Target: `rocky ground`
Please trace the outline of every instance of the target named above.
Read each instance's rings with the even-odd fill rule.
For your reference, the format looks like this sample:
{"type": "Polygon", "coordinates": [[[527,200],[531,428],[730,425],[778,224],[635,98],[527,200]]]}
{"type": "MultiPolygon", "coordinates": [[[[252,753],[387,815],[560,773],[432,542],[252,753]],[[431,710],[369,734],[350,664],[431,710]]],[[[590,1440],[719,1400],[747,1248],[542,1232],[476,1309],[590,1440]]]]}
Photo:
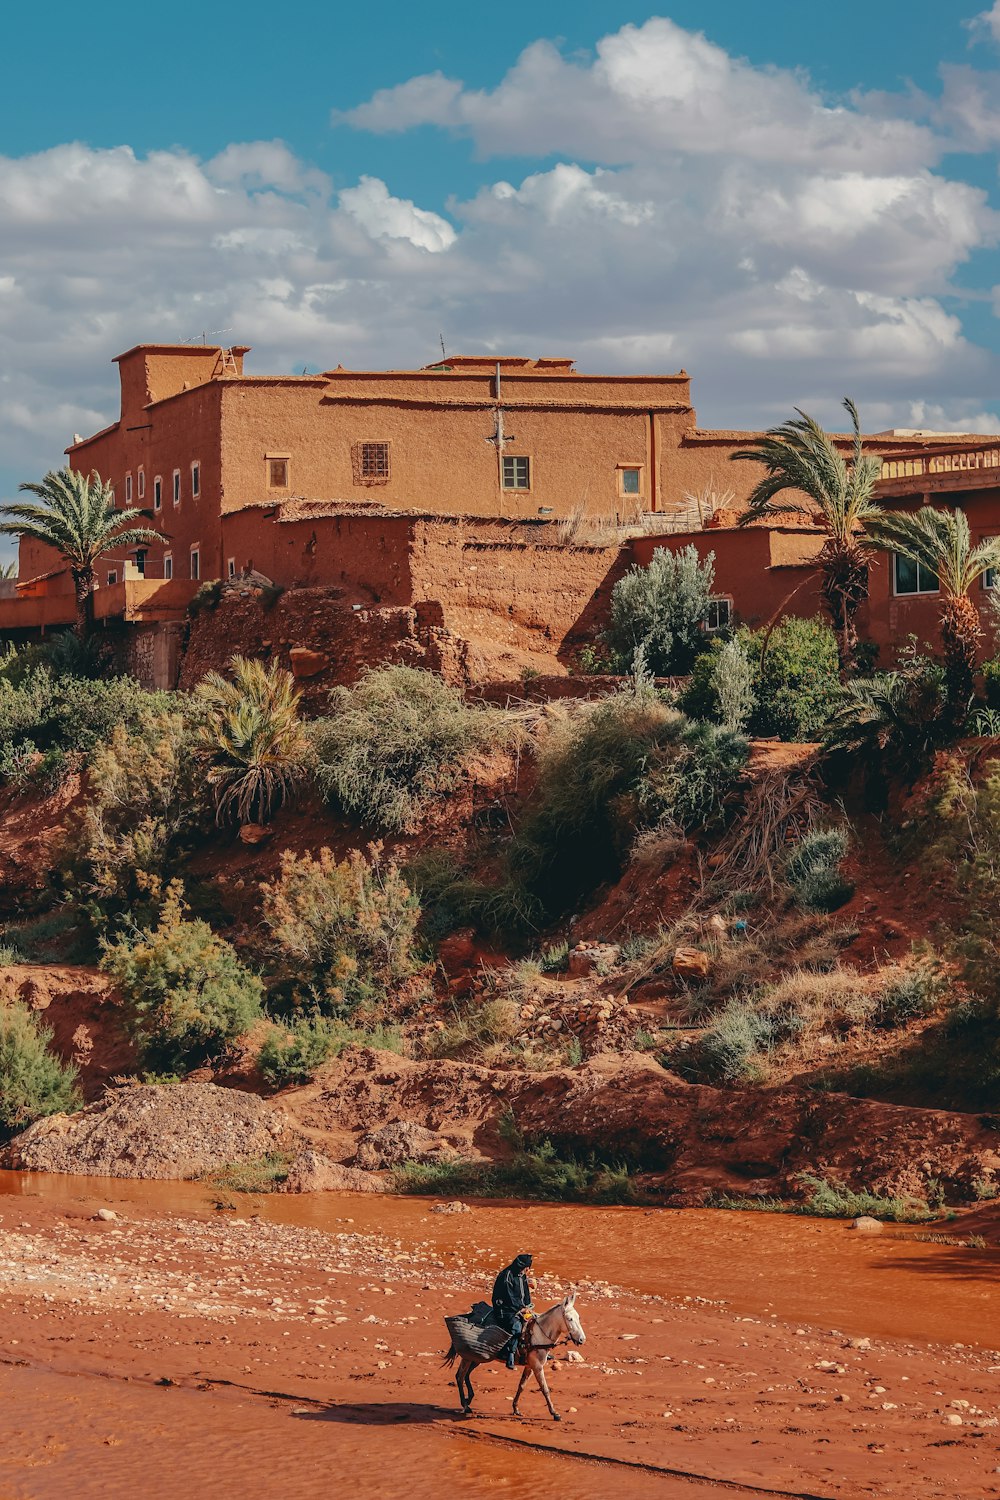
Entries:
{"type": "Polygon", "coordinates": [[[836,1225],[757,1216],[476,1205],[449,1215],[430,1203],[342,1196],[308,1200],[244,1198],[221,1212],[193,1187],[99,1185],[46,1178],[2,1184],[23,1194],[0,1199],[0,1297],[5,1334],[0,1369],[5,1415],[0,1494],[11,1499],[127,1493],[130,1483],[154,1500],[176,1495],[316,1496],[347,1475],[359,1496],[505,1493],[530,1496],[543,1484],[569,1497],[756,1495],[984,1500],[1000,1494],[998,1427],[996,1324],[988,1315],[995,1293],[996,1254],[926,1245],[894,1232],[868,1241],[836,1225]],[[512,1379],[495,1366],[477,1376],[480,1417],[462,1421],[442,1362],[442,1313],[467,1306],[526,1235],[539,1257],[538,1306],[550,1305],[573,1283],[588,1338],[579,1360],[557,1353],[551,1382],[564,1422],[550,1423],[537,1392],[528,1394],[523,1422],[509,1414],[512,1379]]]}

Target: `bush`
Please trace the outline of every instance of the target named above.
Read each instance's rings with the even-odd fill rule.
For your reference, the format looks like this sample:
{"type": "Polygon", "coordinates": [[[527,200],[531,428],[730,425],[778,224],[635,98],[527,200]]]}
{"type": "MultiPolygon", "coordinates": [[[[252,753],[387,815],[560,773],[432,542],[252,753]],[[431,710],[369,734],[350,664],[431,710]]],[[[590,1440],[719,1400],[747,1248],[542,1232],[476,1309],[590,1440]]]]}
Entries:
{"type": "Polygon", "coordinates": [[[774,1023],[771,1018],[758,1010],[750,1000],[734,998],[722,1009],[712,1015],[708,1029],[698,1044],[699,1062],[709,1076],[729,1082],[760,1078],[762,1055],[771,1050],[776,1038],[774,1023]]]}
{"type": "Polygon", "coordinates": [[[363,1003],[384,1003],[400,983],[418,972],[413,945],[420,914],[419,903],[393,862],[383,863],[379,845],[370,848],[368,860],[355,849],[341,862],[325,847],[314,856],[283,851],[278,879],[262,886],[262,919],[269,938],[269,951],[278,960],[278,990],[290,1003],[320,1009],[325,1015],[344,1016],[363,1003]]]}
{"type": "Polygon", "coordinates": [[[876,1009],[876,1020],[879,1025],[888,1029],[904,1026],[910,1021],[927,1016],[935,1010],[947,987],[947,981],[935,965],[926,962],[909,967],[902,967],[884,972],[876,1009]]]}
{"type": "Polygon", "coordinates": [[[142,922],[151,919],[167,882],[174,875],[193,838],[202,827],[208,807],[203,754],[199,747],[198,705],[190,700],[173,694],[173,711],[145,710],[129,725],[117,724],[107,742],[97,745],[90,756],[87,800],[75,821],[63,864],[63,876],[97,933],[105,932],[112,920],[126,912],[138,913],[142,922]]]}
{"type": "Polygon", "coordinates": [[[9,1137],[44,1116],[78,1108],[81,1101],[76,1085],[76,1068],[60,1061],[49,1049],[53,1033],[38,1023],[33,1014],[19,1004],[0,1011],[0,1129],[9,1137]]]}
{"type": "Polygon", "coordinates": [[[394,1029],[384,1028],[365,1030],[352,1028],[339,1021],[315,1016],[296,1021],[286,1028],[277,1026],[267,1036],[258,1054],[257,1065],[266,1082],[275,1089],[309,1082],[323,1065],[350,1045],[360,1045],[382,1050],[401,1052],[403,1045],[400,1033],[394,1029]]]}
{"type": "Polygon", "coordinates": [[[59,754],[89,754],[99,742],[106,740],[118,724],[129,723],[151,710],[169,705],[168,694],[148,693],[127,676],[92,682],[68,676],[57,677],[43,665],[15,685],[6,677],[0,675],[0,746],[6,770],[16,780],[19,774],[33,771],[36,750],[49,758],[46,769],[50,775],[59,764],[59,754]]]}
{"type": "Polygon", "coordinates": [[[208,713],[201,736],[212,760],[208,778],[214,792],[217,823],[267,823],[287,800],[306,773],[310,745],[299,717],[299,694],[289,671],[237,656],[231,661],[232,681],[211,671],[196,690],[208,713]]]}
{"type": "Polygon", "coordinates": [[[681,699],[681,708],[693,717],[712,720],[732,728],[748,727],[754,735],[795,742],[815,740],[823,735],[832,703],[840,692],[836,635],[822,618],[804,619],[788,615],[771,631],[740,628],[731,641],[714,640],[693,665],[690,681],[681,699]]]}
{"type": "Polygon", "coordinates": [[[650,670],[657,676],[688,672],[697,654],[705,645],[704,623],[714,580],[714,552],[702,561],[693,543],[676,552],[657,547],[647,567],[635,566],[613,585],[607,639],[626,668],[630,667],[637,650],[642,650],[650,670]]]}
{"type": "Polygon", "coordinates": [[[602,1163],[593,1154],[584,1159],[562,1156],[550,1140],[544,1140],[535,1146],[519,1143],[510,1161],[485,1162],[455,1159],[423,1163],[409,1162],[395,1168],[393,1174],[397,1190],[402,1193],[524,1198],[621,1204],[639,1200],[627,1166],[622,1162],[602,1163]]]}
{"type": "Polygon", "coordinates": [[[130,1032],[142,1048],[144,1060],[156,1067],[189,1066],[217,1054],[261,1018],[262,981],[241,962],[232,946],[216,935],[205,921],[187,919],[177,883],[169,886],[156,927],[134,932],[105,947],[101,966],[113,976],[122,992],[130,1032]]]}
{"type": "Polygon", "coordinates": [[[806,910],[833,911],[850,899],[854,889],[853,884],[842,875],[840,866],[848,851],[848,837],[844,828],[813,829],[804,835],[789,857],[786,866],[786,877],[798,904],[806,910]]]}
{"type": "Polygon", "coordinates": [[[851,680],[835,694],[825,734],[827,748],[856,755],[866,772],[894,773],[910,780],[927,768],[937,750],[955,738],[954,726],[949,724],[945,666],[918,652],[912,639],[909,649],[901,653],[897,669],[851,680]]]}
{"type": "Polygon", "coordinates": [[[526,893],[525,910],[537,909],[538,917],[560,915],[602,880],[615,876],[639,829],[669,820],[686,830],[720,823],[730,794],[747,758],[747,742],[709,725],[693,723],[649,693],[625,691],[580,708],[551,728],[538,753],[538,783],[509,853],[510,872],[516,886],[526,893]]]}
{"type": "Polygon", "coordinates": [[[312,725],[311,735],[317,758],[316,777],[322,791],[348,815],[376,827],[395,831],[413,826],[432,800],[443,797],[456,785],[470,755],[514,743],[511,722],[498,710],[467,705],[460,692],[432,673],[401,665],[370,670],[352,688],[337,687],[330,696],[331,716],[312,725]]]}

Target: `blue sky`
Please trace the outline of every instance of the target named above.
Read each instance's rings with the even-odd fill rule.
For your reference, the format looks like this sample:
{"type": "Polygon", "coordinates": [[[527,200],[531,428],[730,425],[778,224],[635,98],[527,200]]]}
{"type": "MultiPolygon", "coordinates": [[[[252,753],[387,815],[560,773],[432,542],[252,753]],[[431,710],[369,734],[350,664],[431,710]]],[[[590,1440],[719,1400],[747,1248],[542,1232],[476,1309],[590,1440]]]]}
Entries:
{"type": "Polygon", "coordinates": [[[582,368],[690,370],[702,423],[749,426],[782,418],[794,402],[833,422],[845,392],[857,396],[868,424],[1000,431],[1000,183],[1000,3],[845,0],[835,8],[789,0],[665,0],[653,9],[605,0],[511,0],[501,8],[428,0],[421,4],[190,4],[143,8],[104,1],[86,12],[62,3],[17,8],[4,18],[7,67],[0,97],[0,499],[59,459],[67,440],[115,416],[114,353],[144,339],[175,339],[220,326],[254,347],[253,370],[408,364],[434,358],[440,331],[452,350],[573,354],[582,368]]]}

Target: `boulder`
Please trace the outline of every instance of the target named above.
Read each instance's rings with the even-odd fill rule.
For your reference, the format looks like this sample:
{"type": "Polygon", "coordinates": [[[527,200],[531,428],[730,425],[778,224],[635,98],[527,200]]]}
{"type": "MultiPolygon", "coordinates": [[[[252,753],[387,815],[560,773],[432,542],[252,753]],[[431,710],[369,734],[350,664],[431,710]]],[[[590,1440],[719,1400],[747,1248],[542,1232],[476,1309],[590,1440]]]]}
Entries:
{"type": "Polygon", "coordinates": [[[673,956],[672,965],[674,974],[683,979],[706,979],[711,972],[712,965],[710,955],[702,950],[687,946],[681,946],[676,949],[673,956]]]}
{"type": "Polygon", "coordinates": [[[579,944],[568,953],[568,972],[571,977],[586,977],[595,972],[609,972],[619,960],[620,950],[617,945],[605,943],[579,944]]]}
{"type": "Polygon", "coordinates": [[[454,1155],[453,1148],[435,1132],[409,1121],[391,1123],[362,1136],[351,1164],[365,1171],[376,1171],[410,1161],[426,1161],[444,1155],[454,1155]]]}
{"type": "Polygon", "coordinates": [[[297,679],[311,678],[319,674],[331,664],[329,658],[325,653],[301,646],[294,646],[289,653],[292,675],[297,679]]]}
{"type": "Polygon", "coordinates": [[[284,1193],[329,1192],[341,1192],[348,1191],[369,1193],[385,1191],[384,1185],[379,1177],[369,1172],[339,1164],[323,1154],[310,1148],[300,1152],[290,1164],[287,1175],[280,1188],[284,1193]]]}
{"type": "Polygon", "coordinates": [[[866,1234],[877,1234],[882,1233],[883,1229],[882,1222],[873,1217],[865,1215],[856,1218],[852,1221],[851,1228],[859,1232],[866,1234]]]}
{"type": "Polygon", "coordinates": [[[264,843],[273,836],[273,830],[257,823],[248,823],[241,826],[239,833],[240,841],[247,845],[254,846],[264,843]]]}

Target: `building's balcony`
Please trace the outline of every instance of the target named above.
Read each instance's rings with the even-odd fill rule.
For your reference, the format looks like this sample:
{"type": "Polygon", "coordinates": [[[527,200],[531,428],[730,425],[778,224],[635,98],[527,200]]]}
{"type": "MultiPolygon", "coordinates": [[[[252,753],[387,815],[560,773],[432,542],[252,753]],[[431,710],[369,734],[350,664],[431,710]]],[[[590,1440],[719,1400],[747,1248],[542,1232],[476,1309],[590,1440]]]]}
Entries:
{"type": "MultiPolygon", "coordinates": [[[[130,623],[145,623],[183,619],[188,604],[200,585],[196,581],[135,578],[97,589],[94,598],[95,621],[99,624],[111,620],[120,619],[130,623]]],[[[41,629],[72,624],[75,620],[75,599],[70,591],[42,592],[14,598],[0,598],[0,631],[41,629]]]]}
{"type": "Polygon", "coordinates": [[[1000,486],[1000,439],[996,444],[985,446],[956,445],[952,448],[939,448],[927,453],[910,452],[884,455],[877,492],[880,497],[920,497],[952,490],[965,490],[1000,486]]]}

